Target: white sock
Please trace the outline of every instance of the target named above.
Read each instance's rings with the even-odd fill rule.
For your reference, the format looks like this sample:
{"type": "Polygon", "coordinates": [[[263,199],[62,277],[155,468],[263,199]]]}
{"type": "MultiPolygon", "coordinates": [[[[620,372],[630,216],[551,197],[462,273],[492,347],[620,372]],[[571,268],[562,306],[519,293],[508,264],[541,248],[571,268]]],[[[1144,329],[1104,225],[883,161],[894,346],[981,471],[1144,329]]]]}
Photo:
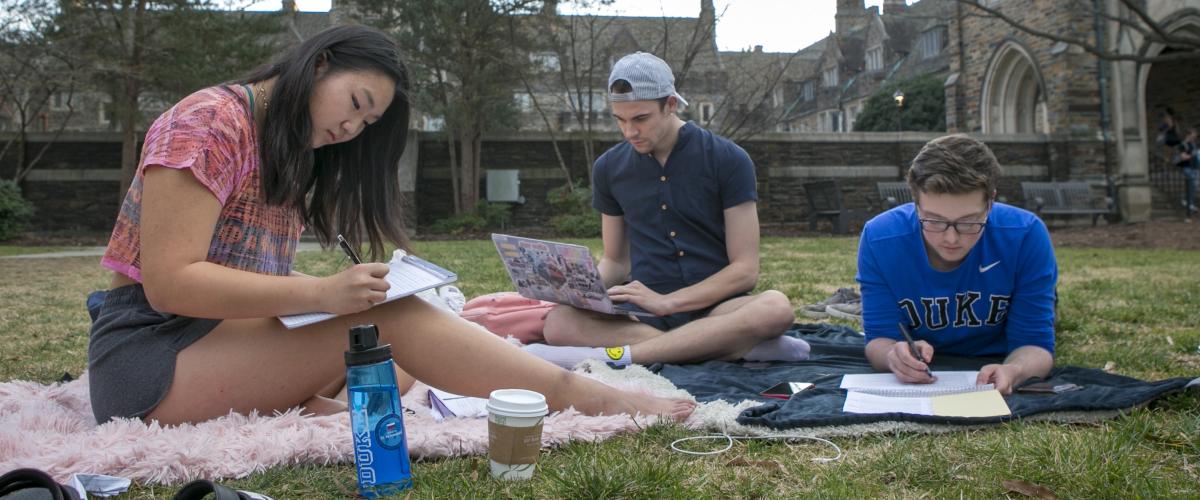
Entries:
{"type": "Polygon", "coordinates": [[[806,341],[786,335],[782,335],[774,339],[761,342],[744,355],[743,359],[750,361],[798,361],[808,359],[810,351],[810,346],[806,341]]]}
{"type": "Polygon", "coordinates": [[[587,359],[595,359],[603,361],[614,368],[621,368],[631,364],[631,350],[630,346],[604,348],[594,347],[556,346],[537,343],[522,346],[524,351],[550,362],[567,369],[572,369],[580,362],[587,359]]]}

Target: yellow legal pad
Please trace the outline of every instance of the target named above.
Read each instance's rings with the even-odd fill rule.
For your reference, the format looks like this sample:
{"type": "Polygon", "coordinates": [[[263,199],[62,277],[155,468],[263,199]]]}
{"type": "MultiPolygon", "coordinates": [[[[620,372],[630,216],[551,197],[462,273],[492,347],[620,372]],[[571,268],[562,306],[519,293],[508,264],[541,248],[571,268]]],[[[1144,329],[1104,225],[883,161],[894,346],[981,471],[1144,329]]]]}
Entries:
{"type": "Polygon", "coordinates": [[[1011,411],[999,391],[992,388],[992,390],[969,392],[957,394],[935,396],[931,398],[932,410],[933,415],[953,417],[987,417],[1011,415],[1011,411]]]}

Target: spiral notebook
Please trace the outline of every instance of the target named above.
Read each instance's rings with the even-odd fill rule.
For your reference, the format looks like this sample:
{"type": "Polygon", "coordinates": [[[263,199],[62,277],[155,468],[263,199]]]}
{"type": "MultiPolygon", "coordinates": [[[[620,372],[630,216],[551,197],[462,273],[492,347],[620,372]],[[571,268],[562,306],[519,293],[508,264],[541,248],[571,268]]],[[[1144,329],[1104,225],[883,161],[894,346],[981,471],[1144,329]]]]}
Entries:
{"type": "MultiPolygon", "coordinates": [[[[389,272],[385,278],[390,286],[382,303],[390,302],[425,290],[454,282],[457,278],[456,274],[418,257],[406,254],[403,250],[396,250],[389,264],[389,272]]],[[[326,320],[337,316],[326,312],[314,312],[294,315],[280,316],[280,320],[289,330],[326,320]]]]}
{"type": "Polygon", "coordinates": [[[933,371],[936,382],[928,384],[912,384],[902,382],[891,373],[857,374],[844,374],[840,387],[848,391],[843,411],[847,413],[876,414],[899,413],[953,417],[988,417],[1010,415],[1011,411],[1002,396],[993,384],[975,384],[979,371],[933,371]]]}
{"type": "Polygon", "coordinates": [[[990,384],[977,385],[975,382],[979,371],[935,371],[931,372],[937,380],[929,384],[914,384],[902,382],[891,373],[851,374],[844,375],[840,387],[844,390],[891,397],[924,397],[982,391],[994,389],[994,385],[990,384]]]}

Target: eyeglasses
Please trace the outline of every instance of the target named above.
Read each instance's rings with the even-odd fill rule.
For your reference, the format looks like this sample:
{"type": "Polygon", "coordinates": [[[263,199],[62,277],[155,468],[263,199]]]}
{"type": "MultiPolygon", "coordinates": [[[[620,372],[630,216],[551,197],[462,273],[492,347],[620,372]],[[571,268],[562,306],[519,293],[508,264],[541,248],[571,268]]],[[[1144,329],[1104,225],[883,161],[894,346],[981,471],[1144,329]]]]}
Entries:
{"type": "Polygon", "coordinates": [[[958,234],[979,234],[984,228],[987,222],[950,222],[942,220],[932,219],[919,219],[922,229],[926,231],[938,233],[945,232],[952,226],[958,234]]]}

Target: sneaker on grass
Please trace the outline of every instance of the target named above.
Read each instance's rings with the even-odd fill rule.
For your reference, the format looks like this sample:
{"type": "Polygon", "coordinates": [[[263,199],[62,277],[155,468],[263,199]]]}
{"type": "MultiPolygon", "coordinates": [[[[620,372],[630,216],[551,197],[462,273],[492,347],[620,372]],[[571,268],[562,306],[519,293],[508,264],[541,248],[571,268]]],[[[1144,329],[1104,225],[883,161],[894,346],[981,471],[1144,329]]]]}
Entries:
{"type": "Polygon", "coordinates": [[[838,318],[858,321],[862,321],[862,303],[860,298],[849,302],[837,304],[832,304],[826,307],[826,312],[831,316],[838,318]]]}
{"type": "Polygon", "coordinates": [[[839,288],[836,292],[829,297],[817,303],[805,305],[801,309],[801,313],[808,317],[816,319],[823,319],[829,316],[826,310],[828,305],[846,303],[855,300],[860,300],[860,295],[852,288],[839,288]]]}

